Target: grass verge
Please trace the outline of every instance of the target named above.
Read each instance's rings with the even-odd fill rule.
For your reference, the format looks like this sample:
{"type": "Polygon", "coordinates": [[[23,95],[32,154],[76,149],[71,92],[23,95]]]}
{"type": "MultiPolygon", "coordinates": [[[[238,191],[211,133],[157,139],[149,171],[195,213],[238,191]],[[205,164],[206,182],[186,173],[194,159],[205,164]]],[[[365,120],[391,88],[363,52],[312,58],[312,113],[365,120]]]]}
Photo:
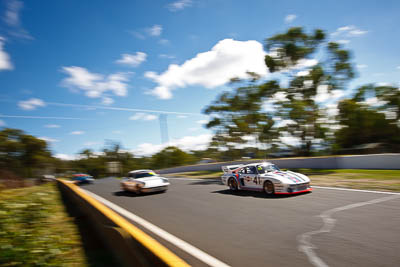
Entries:
{"type": "Polygon", "coordinates": [[[25,188],[0,191],[0,266],[87,266],[87,260],[84,253],[83,247],[77,226],[73,223],[73,218],[68,217],[55,183],[47,183],[47,184],[25,188]]]}
{"type": "MultiPolygon", "coordinates": [[[[400,170],[370,170],[348,169],[291,169],[291,171],[302,173],[310,177],[312,185],[348,188],[368,190],[376,190],[383,191],[400,192],[400,170]]],[[[200,171],[196,172],[188,172],[165,175],[169,177],[202,178],[203,179],[219,179],[222,174],[222,171],[200,171]]]]}

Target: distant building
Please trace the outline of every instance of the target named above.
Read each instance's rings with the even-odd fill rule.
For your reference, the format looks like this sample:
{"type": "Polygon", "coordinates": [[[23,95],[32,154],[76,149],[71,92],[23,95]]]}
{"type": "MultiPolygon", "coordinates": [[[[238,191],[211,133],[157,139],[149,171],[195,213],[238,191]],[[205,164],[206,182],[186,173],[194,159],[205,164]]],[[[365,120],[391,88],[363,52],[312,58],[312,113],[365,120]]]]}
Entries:
{"type": "Polygon", "coordinates": [[[122,171],[121,163],[119,162],[107,162],[107,172],[110,174],[120,174],[122,171]]]}

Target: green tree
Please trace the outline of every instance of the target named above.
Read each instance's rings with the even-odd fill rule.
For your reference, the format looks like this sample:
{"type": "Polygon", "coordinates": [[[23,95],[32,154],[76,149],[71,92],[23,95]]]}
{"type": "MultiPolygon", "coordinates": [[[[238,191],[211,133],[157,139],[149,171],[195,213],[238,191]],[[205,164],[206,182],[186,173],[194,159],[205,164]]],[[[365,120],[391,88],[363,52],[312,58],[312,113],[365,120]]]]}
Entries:
{"type": "Polygon", "coordinates": [[[399,147],[400,143],[400,128],[391,120],[386,119],[385,115],[374,109],[369,108],[367,105],[358,103],[353,99],[348,99],[340,102],[339,107],[340,112],[338,118],[342,128],[336,132],[335,136],[336,138],[336,144],[341,148],[351,148],[358,145],[369,143],[384,143],[394,145],[399,147]]]}
{"type": "MultiPolygon", "coordinates": [[[[276,147],[278,142],[277,137],[284,133],[299,140],[301,145],[300,153],[304,155],[310,155],[313,143],[317,140],[324,140],[327,122],[316,99],[319,90],[326,89],[328,93],[334,90],[342,90],[348,81],[355,76],[352,68],[350,52],[344,49],[337,43],[325,41],[325,34],[320,28],[309,34],[300,27],[294,27],[283,33],[275,35],[265,40],[266,53],[265,62],[271,74],[277,72],[289,84],[285,87],[276,80],[261,82],[258,76],[249,72],[249,83],[230,92],[224,92],[210,105],[205,108],[204,113],[212,116],[207,126],[215,131],[213,143],[231,150],[239,144],[245,144],[247,136],[252,136],[258,145],[265,144],[276,147]],[[272,103],[275,111],[266,112],[262,106],[268,101],[272,103]],[[274,123],[276,119],[287,123],[281,124],[274,123]],[[278,92],[282,97],[276,99],[278,92]]],[[[244,81],[236,79],[231,80],[236,83],[244,81]]]]}
{"type": "Polygon", "coordinates": [[[394,151],[399,150],[400,140],[400,92],[397,87],[387,86],[376,86],[372,84],[368,84],[358,88],[353,98],[344,100],[339,103],[339,114],[338,119],[342,127],[335,135],[337,149],[344,148],[350,148],[359,145],[369,143],[383,143],[391,145],[394,151]],[[376,103],[367,104],[367,99],[372,99],[376,103]]]}
{"type": "Polygon", "coordinates": [[[37,138],[31,135],[25,134],[22,130],[6,128],[0,132],[0,168],[10,170],[24,177],[30,177],[40,170],[48,167],[51,162],[52,158],[46,141],[37,138]]]}
{"type": "MultiPolygon", "coordinates": [[[[210,105],[205,108],[204,113],[211,116],[210,120],[206,127],[214,130],[215,134],[213,138],[211,146],[223,147],[229,151],[229,155],[236,157],[240,157],[242,153],[238,151],[234,152],[237,145],[243,144],[247,144],[252,141],[257,146],[261,144],[270,144],[277,136],[277,131],[273,128],[274,122],[272,117],[262,110],[264,102],[280,89],[279,84],[275,81],[271,81],[260,85],[258,76],[253,73],[249,73],[251,79],[249,83],[237,88],[231,92],[224,92],[210,105]]],[[[245,83],[242,81],[234,78],[234,84],[241,83],[245,83]]]]}
{"type": "Polygon", "coordinates": [[[328,93],[334,90],[342,90],[347,82],[354,77],[353,69],[350,61],[351,57],[349,51],[343,49],[339,44],[332,42],[325,42],[325,33],[319,29],[310,34],[305,33],[301,27],[291,28],[285,33],[276,35],[266,40],[266,48],[269,52],[265,57],[265,61],[268,68],[271,73],[276,72],[285,73],[289,81],[288,87],[281,87],[281,92],[285,95],[287,100],[281,101],[278,104],[276,115],[284,120],[291,122],[279,130],[286,131],[292,136],[300,140],[301,146],[301,154],[306,155],[310,155],[314,140],[324,139],[326,130],[325,123],[326,120],[320,111],[320,107],[316,101],[316,97],[319,89],[326,88],[328,93]],[[307,60],[315,60],[317,53],[320,58],[316,64],[310,67],[305,67],[307,60]],[[299,70],[303,70],[300,76],[299,70]]]}
{"type": "Polygon", "coordinates": [[[155,154],[151,157],[151,165],[150,165],[152,169],[159,169],[190,164],[194,163],[197,159],[192,155],[187,153],[176,147],[170,146],[155,154]]]}

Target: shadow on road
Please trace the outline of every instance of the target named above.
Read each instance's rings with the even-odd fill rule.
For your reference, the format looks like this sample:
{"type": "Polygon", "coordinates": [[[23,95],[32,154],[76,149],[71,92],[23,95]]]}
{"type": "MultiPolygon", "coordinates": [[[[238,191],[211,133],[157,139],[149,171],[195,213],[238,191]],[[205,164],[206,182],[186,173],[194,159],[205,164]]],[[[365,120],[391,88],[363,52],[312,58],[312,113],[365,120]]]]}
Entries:
{"type": "Polygon", "coordinates": [[[114,196],[133,197],[144,197],[154,195],[162,194],[164,192],[156,192],[142,193],[138,194],[134,192],[124,191],[118,191],[113,193],[114,196]]]}
{"type": "Polygon", "coordinates": [[[220,180],[216,180],[212,179],[214,180],[206,180],[198,181],[190,183],[190,185],[213,185],[215,184],[222,185],[222,182],[220,180]]]}
{"type": "Polygon", "coordinates": [[[226,190],[220,190],[211,192],[211,193],[215,193],[228,195],[232,195],[244,197],[266,198],[273,199],[278,199],[287,198],[298,197],[300,196],[309,194],[311,192],[299,193],[301,194],[287,195],[274,195],[270,196],[265,194],[264,192],[252,191],[232,191],[228,189],[224,189],[226,190]]]}

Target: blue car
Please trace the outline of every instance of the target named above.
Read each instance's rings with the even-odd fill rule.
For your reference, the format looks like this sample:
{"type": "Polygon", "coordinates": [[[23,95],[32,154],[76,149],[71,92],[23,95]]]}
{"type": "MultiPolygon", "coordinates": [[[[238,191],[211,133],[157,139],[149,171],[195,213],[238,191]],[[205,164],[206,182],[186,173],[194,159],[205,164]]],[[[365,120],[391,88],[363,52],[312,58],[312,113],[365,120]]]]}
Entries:
{"type": "Polygon", "coordinates": [[[87,174],[75,174],[74,176],[73,174],[73,180],[76,181],[74,182],[79,184],[88,183],[92,183],[94,181],[93,177],[87,174]]]}

